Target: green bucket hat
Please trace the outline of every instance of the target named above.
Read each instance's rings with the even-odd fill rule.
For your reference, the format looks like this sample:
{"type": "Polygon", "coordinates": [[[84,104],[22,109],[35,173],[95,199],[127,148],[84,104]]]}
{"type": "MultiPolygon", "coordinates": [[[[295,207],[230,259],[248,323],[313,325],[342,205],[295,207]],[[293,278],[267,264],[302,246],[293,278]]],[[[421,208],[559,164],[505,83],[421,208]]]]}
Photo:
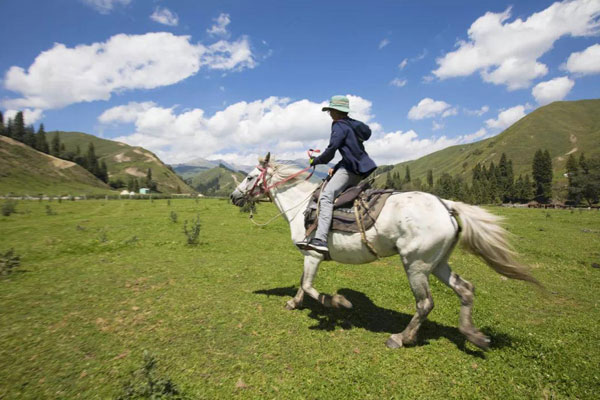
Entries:
{"type": "Polygon", "coordinates": [[[336,95],[331,98],[328,106],[322,108],[322,111],[327,111],[331,109],[334,109],[342,112],[349,113],[350,111],[348,98],[345,96],[340,95],[336,95]]]}

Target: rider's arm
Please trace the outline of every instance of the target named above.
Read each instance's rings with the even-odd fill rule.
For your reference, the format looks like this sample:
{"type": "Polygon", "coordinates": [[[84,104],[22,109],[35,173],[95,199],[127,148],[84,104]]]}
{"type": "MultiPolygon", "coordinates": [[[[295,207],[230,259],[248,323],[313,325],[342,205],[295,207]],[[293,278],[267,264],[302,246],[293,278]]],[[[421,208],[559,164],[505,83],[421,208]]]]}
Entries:
{"type": "Polygon", "coordinates": [[[329,144],[320,156],[315,158],[312,165],[326,164],[332,160],[335,155],[336,150],[342,145],[347,134],[347,131],[343,128],[342,124],[334,123],[332,127],[332,132],[329,144]]]}

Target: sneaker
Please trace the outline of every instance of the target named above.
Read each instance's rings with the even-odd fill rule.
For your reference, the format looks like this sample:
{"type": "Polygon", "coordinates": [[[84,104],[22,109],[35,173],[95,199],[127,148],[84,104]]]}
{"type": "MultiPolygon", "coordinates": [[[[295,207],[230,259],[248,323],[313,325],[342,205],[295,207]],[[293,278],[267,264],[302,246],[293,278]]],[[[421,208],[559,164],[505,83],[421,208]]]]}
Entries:
{"type": "Polygon", "coordinates": [[[306,245],[307,249],[316,251],[323,254],[327,254],[329,252],[327,242],[324,241],[319,239],[314,238],[306,245]]]}
{"type": "Polygon", "coordinates": [[[299,242],[296,242],[295,244],[299,249],[304,250],[308,250],[309,239],[305,239],[299,242]]]}

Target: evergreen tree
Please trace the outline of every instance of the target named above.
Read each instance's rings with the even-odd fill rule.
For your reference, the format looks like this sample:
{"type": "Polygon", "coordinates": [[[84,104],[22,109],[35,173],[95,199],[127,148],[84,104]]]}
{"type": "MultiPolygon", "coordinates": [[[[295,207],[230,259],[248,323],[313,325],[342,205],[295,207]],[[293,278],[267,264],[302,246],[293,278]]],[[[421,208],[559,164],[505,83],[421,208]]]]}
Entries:
{"type": "Polygon", "coordinates": [[[433,172],[430,168],[427,172],[427,183],[430,189],[431,190],[432,190],[434,185],[433,172]]]}
{"type": "Polygon", "coordinates": [[[4,135],[8,137],[12,138],[13,123],[11,118],[8,118],[8,119],[7,123],[5,127],[5,131],[4,135]]]}
{"type": "Polygon", "coordinates": [[[98,160],[95,154],[95,149],[93,143],[89,141],[88,150],[85,159],[85,168],[95,176],[100,178],[100,169],[99,165],[98,160]]]}
{"type": "MultiPolygon", "coordinates": [[[[580,169],[580,164],[577,160],[573,154],[570,154],[566,164],[566,171],[568,182],[568,186],[567,203],[572,205],[576,205],[580,203],[582,196],[581,180],[579,179],[580,169]]],[[[583,156],[583,153],[580,155],[583,156]]]]}
{"type": "Polygon", "coordinates": [[[49,153],[49,146],[46,137],[45,129],[43,124],[40,124],[35,140],[36,140],[36,144],[35,148],[39,151],[43,152],[47,154],[49,153]]]}
{"type": "Polygon", "coordinates": [[[50,154],[56,157],[60,157],[60,139],[59,134],[57,131],[53,137],[52,137],[50,150],[51,150],[50,154]]]}
{"type": "Polygon", "coordinates": [[[23,139],[23,143],[33,148],[35,148],[36,143],[35,136],[35,131],[33,126],[32,125],[25,128],[25,131],[23,139]]]}
{"type": "Polygon", "coordinates": [[[133,190],[135,193],[139,193],[139,189],[140,189],[139,183],[137,178],[133,178],[133,190]]]}
{"type": "Polygon", "coordinates": [[[99,179],[106,183],[108,183],[108,173],[106,164],[104,160],[102,160],[100,164],[99,173],[99,179]]]}
{"type": "Polygon", "coordinates": [[[2,113],[0,110],[0,135],[5,135],[5,131],[4,118],[2,113]]]}
{"type": "Polygon", "coordinates": [[[533,177],[535,184],[535,200],[541,203],[549,203],[551,198],[552,168],[552,162],[548,151],[543,151],[540,149],[535,153],[532,165],[533,177]]]}
{"type": "Polygon", "coordinates": [[[65,157],[66,153],[66,147],[64,143],[64,142],[60,144],[60,151],[59,153],[62,158],[67,158],[68,160],[68,157],[65,157]]]}
{"type": "Polygon", "coordinates": [[[410,169],[408,165],[406,166],[404,182],[407,183],[411,182],[410,169]]]}
{"type": "Polygon", "coordinates": [[[150,168],[148,168],[146,178],[145,185],[147,188],[151,188],[152,186],[152,169],[150,168]]]}
{"type": "Polygon", "coordinates": [[[133,191],[134,187],[134,181],[133,183],[134,178],[130,175],[129,174],[127,185],[127,189],[129,192],[133,191]]]}
{"type": "Polygon", "coordinates": [[[12,138],[19,141],[23,142],[24,141],[25,133],[25,126],[23,112],[19,110],[15,116],[12,127],[12,138]]]}

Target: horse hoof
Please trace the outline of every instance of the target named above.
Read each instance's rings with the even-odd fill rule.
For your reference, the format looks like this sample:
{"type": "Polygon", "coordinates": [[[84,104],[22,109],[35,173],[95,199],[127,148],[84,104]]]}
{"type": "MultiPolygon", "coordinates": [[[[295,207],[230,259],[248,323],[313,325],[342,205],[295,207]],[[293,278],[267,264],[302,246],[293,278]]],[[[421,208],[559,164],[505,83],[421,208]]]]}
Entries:
{"type": "Polygon", "coordinates": [[[480,332],[478,332],[467,336],[467,339],[476,346],[483,350],[488,350],[490,346],[491,342],[490,338],[480,332]]]}
{"type": "Polygon", "coordinates": [[[402,347],[402,343],[398,343],[398,342],[391,338],[390,338],[386,341],[386,345],[388,348],[395,349],[402,347]]]}
{"type": "Polygon", "coordinates": [[[295,301],[293,299],[286,302],[285,307],[288,310],[293,310],[297,308],[295,301]]]}
{"type": "Polygon", "coordinates": [[[342,308],[351,309],[353,306],[351,302],[346,299],[343,295],[342,295],[337,294],[332,297],[332,305],[336,308],[342,308]]]}

